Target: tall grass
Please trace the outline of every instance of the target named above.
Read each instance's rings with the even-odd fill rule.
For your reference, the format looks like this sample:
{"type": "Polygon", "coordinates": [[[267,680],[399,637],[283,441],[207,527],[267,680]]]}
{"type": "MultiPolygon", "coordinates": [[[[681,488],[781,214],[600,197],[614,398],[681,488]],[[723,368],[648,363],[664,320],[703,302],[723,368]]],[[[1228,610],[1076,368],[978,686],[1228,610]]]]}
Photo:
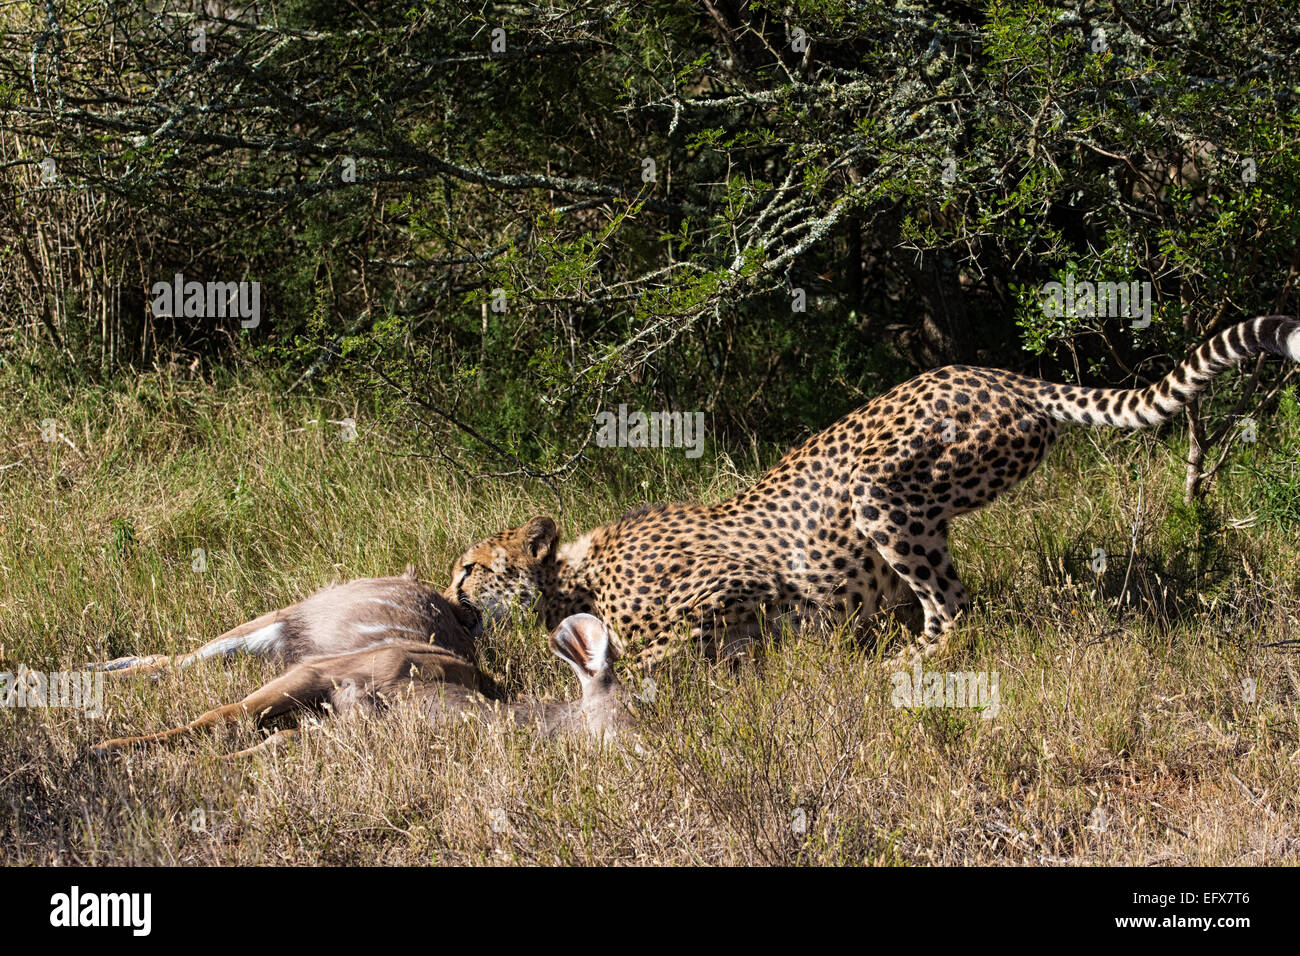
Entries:
{"type": "MultiPolygon", "coordinates": [[[[676,863],[683,864],[1268,863],[1300,861],[1295,794],[1300,790],[1300,665],[1278,642],[1296,639],[1300,558],[1295,525],[1274,507],[1257,522],[1258,503],[1277,497],[1265,474],[1225,468],[1210,510],[1192,520],[1178,508],[1180,458],[1156,436],[1070,433],[1041,471],[990,509],[956,523],[953,546],[977,605],[933,670],[998,672],[1001,702],[993,720],[971,710],[893,707],[883,653],[900,623],[884,618],[862,639],[837,630],[775,639],[755,661],[729,670],[688,655],[657,674],[639,740],[620,750],[470,724],[435,732],[406,712],[328,723],[286,750],[225,764],[216,755],[259,738],[246,726],[104,761],[89,757],[88,745],[105,736],[158,730],[240,696],[274,672],[263,662],[206,665],[156,681],[110,680],[101,719],[66,710],[0,709],[0,860],[9,863],[676,863]],[[1095,548],[1107,550],[1106,571],[1093,572],[1095,548]]],[[[466,543],[558,506],[546,487],[469,479],[432,460],[400,457],[386,430],[328,399],[283,399],[249,379],[210,384],[163,374],[89,393],[65,393],[7,372],[0,395],[0,670],[64,668],[130,652],[179,652],[335,579],[398,572],[409,561],[438,586],[466,543]],[[355,417],[356,441],[329,422],[355,417]],[[45,419],[55,421],[55,441],[41,436],[45,419]]],[[[762,465],[614,449],[561,489],[563,533],[571,536],[646,500],[722,500],[759,475],[762,465]]],[[[569,672],[546,654],[538,628],[523,622],[483,649],[483,662],[513,694],[574,697],[569,672]]],[[[1262,422],[1259,451],[1294,455],[1296,431],[1262,422]]]]}

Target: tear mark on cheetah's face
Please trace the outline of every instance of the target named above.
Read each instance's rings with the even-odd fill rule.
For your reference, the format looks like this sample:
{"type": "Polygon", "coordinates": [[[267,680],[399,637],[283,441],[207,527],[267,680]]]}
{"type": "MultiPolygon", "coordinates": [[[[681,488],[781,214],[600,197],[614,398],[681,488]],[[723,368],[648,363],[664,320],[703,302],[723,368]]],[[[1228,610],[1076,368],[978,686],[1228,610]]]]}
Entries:
{"type": "Polygon", "coordinates": [[[482,616],[485,628],[498,626],[507,620],[513,607],[532,609],[546,591],[547,581],[553,578],[558,532],[555,522],[549,517],[539,516],[516,528],[509,528],[472,546],[453,565],[450,586],[444,595],[477,609],[482,616]]]}

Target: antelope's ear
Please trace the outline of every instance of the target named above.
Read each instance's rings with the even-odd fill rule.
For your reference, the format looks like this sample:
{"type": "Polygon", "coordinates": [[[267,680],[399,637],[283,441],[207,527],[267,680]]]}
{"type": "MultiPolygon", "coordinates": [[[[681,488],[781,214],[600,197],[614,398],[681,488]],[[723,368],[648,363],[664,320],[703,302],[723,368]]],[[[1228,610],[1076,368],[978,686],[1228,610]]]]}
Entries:
{"type": "Polygon", "coordinates": [[[548,516],[537,516],[526,523],[520,530],[524,550],[527,554],[536,559],[542,559],[553,552],[558,542],[558,530],[555,521],[548,516]]]}
{"type": "Polygon", "coordinates": [[[577,614],[566,618],[549,636],[548,643],[553,653],[570,664],[583,684],[602,673],[608,667],[611,642],[609,631],[600,619],[590,614],[577,614]]]}

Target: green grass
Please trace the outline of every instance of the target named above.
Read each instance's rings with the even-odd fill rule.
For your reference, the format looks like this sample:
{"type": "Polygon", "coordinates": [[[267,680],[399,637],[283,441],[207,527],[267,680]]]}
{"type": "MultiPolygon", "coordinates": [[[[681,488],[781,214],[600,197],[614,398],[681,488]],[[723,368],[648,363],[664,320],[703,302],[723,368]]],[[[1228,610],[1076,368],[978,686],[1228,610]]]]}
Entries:
{"type": "MultiPolygon", "coordinates": [[[[833,631],[774,641],[756,661],[728,670],[688,655],[661,673],[636,746],[604,750],[586,741],[543,741],[526,730],[466,725],[435,732],[407,712],[330,723],[287,749],[228,764],[215,756],[259,737],[245,726],[103,761],[88,756],[88,745],[106,736],[160,730],[241,695],[275,672],[264,662],[204,666],[156,681],[109,680],[102,719],[66,710],[0,709],[0,861],[7,863],[372,863],[667,863],[948,864],[1005,863],[1250,864],[1300,861],[1295,794],[1300,791],[1300,658],[1261,644],[1297,638],[1300,548],[1279,487],[1296,452],[1296,430],[1262,421],[1255,458],[1273,470],[1224,467],[1206,512],[1181,511],[1177,437],[1072,431],[1037,474],[990,509],[955,524],[954,551],[977,605],[931,670],[998,671],[1002,710],[989,721],[970,711],[893,708],[882,646],[900,632],[892,618],[876,622],[877,647],[833,631]],[[1107,571],[1091,572],[1093,548],[1107,549],[1107,571]]],[[[455,556],[472,540],[538,513],[557,513],[545,486],[466,479],[435,461],[397,456],[383,429],[329,399],[282,399],[251,382],[212,385],[164,375],[74,396],[6,374],[0,399],[0,670],[56,669],[131,652],[180,652],[335,579],[399,572],[409,561],[440,587],[455,556]],[[324,420],[352,415],[359,427],[352,444],[324,420]],[[53,418],[66,441],[42,441],[43,418],[53,418]]],[[[645,500],[722,500],[758,476],[761,466],[613,449],[563,487],[562,533],[570,537],[645,500]]],[[[539,627],[521,624],[483,650],[483,660],[513,694],[575,697],[571,674],[545,652],[539,627]]]]}

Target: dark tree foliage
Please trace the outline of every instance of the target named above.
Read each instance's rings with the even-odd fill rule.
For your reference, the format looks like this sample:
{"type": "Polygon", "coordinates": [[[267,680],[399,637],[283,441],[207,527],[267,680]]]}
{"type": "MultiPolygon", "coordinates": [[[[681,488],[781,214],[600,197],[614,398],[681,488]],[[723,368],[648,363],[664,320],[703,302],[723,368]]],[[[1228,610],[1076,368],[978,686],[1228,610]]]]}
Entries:
{"type": "MultiPolygon", "coordinates": [[[[562,473],[590,439],[594,413],[612,405],[706,411],[712,435],[787,442],[925,366],[960,360],[1106,384],[1149,381],[1188,345],[1229,321],[1294,308],[1300,171],[1300,13],[1269,3],[1105,2],[864,3],[837,0],[466,4],[300,1],[280,5],[55,1],[0,7],[0,278],[6,310],[0,334],[10,354],[92,380],[135,365],[194,359],[274,362],[288,387],[352,389],[428,424],[425,437],[494,470],[562,473]],[[190,278],[261,282],[262,324],[153,315],[150,287],[178,272],[190,278]],[[1152,321],[1044,311],[1042,285],[1065,280],[1151,283],[1152,321]]],[[[1218,399],[1225,408],[1282,373],[1226,380],[1218,399]]],[[[1210,442],[1198,407],[1190,415],[1194,452],[1210,442]]]]}

